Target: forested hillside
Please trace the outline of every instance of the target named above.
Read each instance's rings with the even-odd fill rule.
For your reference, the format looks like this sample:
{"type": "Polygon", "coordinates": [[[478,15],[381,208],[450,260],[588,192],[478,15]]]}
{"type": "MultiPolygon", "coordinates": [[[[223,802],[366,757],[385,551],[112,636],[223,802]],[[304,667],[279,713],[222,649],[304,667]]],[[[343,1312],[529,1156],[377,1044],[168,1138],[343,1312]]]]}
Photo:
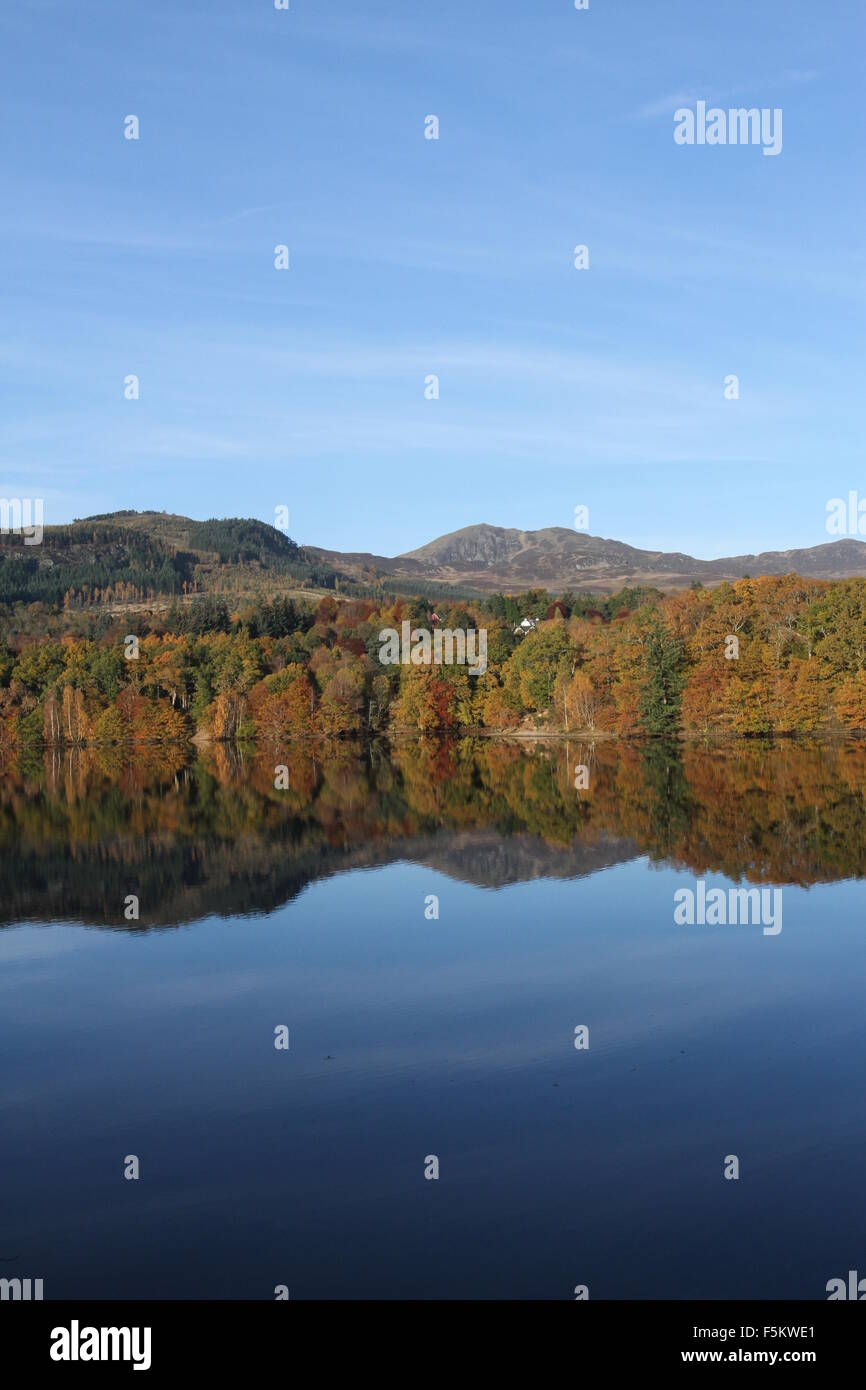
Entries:
{"type": "Polygon", "coordinates": [[[146,535],[117,526],[104,524],[88,528],[82,523],[46,528],[40,546],[28,546],[15,534],[0,535],[0,603],[40,601],[52,605],[74,602],[107,603],[192,591],[195,556],[182,551],[171,552],[146,535]]]}

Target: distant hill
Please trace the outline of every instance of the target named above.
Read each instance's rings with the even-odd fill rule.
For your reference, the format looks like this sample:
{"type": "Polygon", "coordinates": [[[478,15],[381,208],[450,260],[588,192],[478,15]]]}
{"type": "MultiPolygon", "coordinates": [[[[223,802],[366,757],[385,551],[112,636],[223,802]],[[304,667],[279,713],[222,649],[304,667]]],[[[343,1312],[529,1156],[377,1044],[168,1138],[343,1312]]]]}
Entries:
{"type": "Polygon", "coordinates": [[[122,511],[74,521],[67,525],[45,527],[41,544],[27,546],[15,532],[0,536],[0,602],[39,601],[56,605],[83,596],[89,601],[120,602],[228,589],[239,593],[252,589],[268,577],[315,587],[335,587],[336,572],[273,527],[256,519],[196,520],[166,513],[122,511]]]}
{"type": "Polygon", "coordinates": [[[611,593],[631,584],[670,590],[700,582],[708,586],[750,575],[777,575],[791,572],[827,580],[866,575],[866,543],[846,538],[809,548],[703,560],[682,553],[639,549],[627,544],[560,527],[529,531],[481,524],[462,528],[397,557],[341,552],[297,544],[271,525],[255,519],[231,518],[200,521],[163,512],[118,511],[46,528],[40,546],[25,546],[19,534],[0,535],[0,602],[124,602],[211,592],[241,594],[292,585],[349,592],[385,591],[475,595],[540,588],[556,593],[577,590],[611,593]]]}
{"type": "Polygon", "coordinates": [[[843,539],[809,548],[766,552],[703,561],[683,553],[643,550],[621,542],[558,527],[527,531],[480,524],[452,532],[393,559],[363,554],[348,554],[311,548],[326,563],[349,575],[376,572],[415,581],[428,580],[459,587],[463,584],[479,590],[523,590],[540,586],[556,593],[575,588],[612,592],[625,585],[638,583],[670,590],[698,581],[710,585],[747,576],[774,575],[796,572],[812,578],[833,579],[866,575],[866,543],[853,539],[843,539]]]}

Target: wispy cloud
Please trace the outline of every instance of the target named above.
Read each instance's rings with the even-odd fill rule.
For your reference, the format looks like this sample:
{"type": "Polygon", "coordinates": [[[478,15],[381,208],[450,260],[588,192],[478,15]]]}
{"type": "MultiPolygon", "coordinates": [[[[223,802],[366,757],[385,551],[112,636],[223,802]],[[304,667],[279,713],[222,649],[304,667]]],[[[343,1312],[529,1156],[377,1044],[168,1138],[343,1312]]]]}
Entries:
{"type": "Polygon", "coordinates": [[[692,106],[699,99],[707,99],[707,94],[705,90],[690,89],[678,91],[653,100],[646,103],[632,113],[632,119],[646,120],[664,116],[672,117],[677,108],[692,106]]]}
{"type": "Polygon", "coordinates": [[[672,115],[680,107],[693,107],[698,100],[705,100],[708,105],[724,106],[749,98],[757,87],[771,91],[781,86],[807,85],[817,81],[821,76],[820,70],[809,68],[790,68],[775,77],[756,79],[747,83],[739,81],[722,93],[716,86],[712,88],[706,85],[685,87],[648,101],[631,113],[631,118],[637,120],[649,120],[672,115]]]}
{"type": "Polygon", "coordinates": [[[795,84],[807,84],[816,81],[820,78],[821,74],[818,70],[812,69],[800,69],[794,68],[788,70],[782,74],[781,81],[786,83],[795,84]]]}

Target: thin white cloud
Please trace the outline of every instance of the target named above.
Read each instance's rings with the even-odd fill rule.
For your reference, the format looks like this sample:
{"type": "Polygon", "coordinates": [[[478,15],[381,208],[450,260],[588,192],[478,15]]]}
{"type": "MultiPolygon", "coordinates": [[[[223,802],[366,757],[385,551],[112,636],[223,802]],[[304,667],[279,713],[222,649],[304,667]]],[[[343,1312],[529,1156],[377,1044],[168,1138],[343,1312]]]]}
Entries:
{"type": "Polygon", "coordinates": [[[788,70],[782,74],[781,81],[793,84],[807,84],[818,80],[821,75],[820,71],[813,69],[798,69],[794,68],[788,70]]]}
{"type": "Polygon", "coordinates": [[[680,91],[649,101],[632,113],[632,118],[643,120],[664,116],[673,117],[677,108],[693,106],[698,99],[706,99],[706,92],[692,89],[680,91]]]}
{"type": "MultiPolygon", "coordinates": [[[[733,103],[740,103],[746,94],[754,88],[755,82],[748,85],[740,82],[730,87],[724,95],[717,89],[710,89],[706,86],[684,88],[648,101],[630,114],[632,119],[647,120],[668,116],[672,118],[677,109],[694,107],[698,100],[705,100],[708,106],[726,107],[733,103]]],[[[822,76],[818,69],[790,68],[771,80],[761,79],[760,85],[770,90],[780,85],[806,85],[816,81],[822,76]]]]}

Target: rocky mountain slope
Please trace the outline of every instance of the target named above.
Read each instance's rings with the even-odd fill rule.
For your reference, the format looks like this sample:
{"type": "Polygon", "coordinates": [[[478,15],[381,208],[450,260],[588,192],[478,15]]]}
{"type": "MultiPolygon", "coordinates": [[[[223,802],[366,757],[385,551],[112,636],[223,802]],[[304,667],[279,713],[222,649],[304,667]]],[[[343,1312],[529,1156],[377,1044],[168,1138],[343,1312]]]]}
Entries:
{"type": "Polygon", "coordinates": [[[569,589],[613,591],[627,584],[651,584],[663,589],[683,587],[697,581],[709,585],[742,577],[796,572],[812,578],[834,579],[866,575],[866,543],[853,539],[843,539],[808,548],[700,560],[683,553],[639,549],[625,543],[559,527],[528,531],[482,524],[463,528],[395,558],[315,550],[322,562],[353,576],[377,574],[490,590],[518,590],[541,586],[557,593],[569,589]]]}
{"type": "Polygon", "coordinates": [[[254,519],[195,520],[165,513],[123,511],[47,528],[40,546],[24,546],[19,534],[0,537],[0,602],[41,600],[59,604],[67,592],[116,591],[150,596],[213,591],[238,594],[296,582],[312,588],[339,588],[346,579],[368,587],[383,579],[406,593],[446,585],[442,592],[518,591],[535,588],[611,593],[629,584],[674,589],[699,581],[707,586],[748,576],[796,573],[813,578],[834,579],[866,575],[866,542],[845,538],[812,547],[702,560],[681,552],[639,549],[626,543],[560,527],[528,531],[482,524],[465,527],[394,558],[363,552],[348,553],[297,544],[273,527],[254,519]]]}

